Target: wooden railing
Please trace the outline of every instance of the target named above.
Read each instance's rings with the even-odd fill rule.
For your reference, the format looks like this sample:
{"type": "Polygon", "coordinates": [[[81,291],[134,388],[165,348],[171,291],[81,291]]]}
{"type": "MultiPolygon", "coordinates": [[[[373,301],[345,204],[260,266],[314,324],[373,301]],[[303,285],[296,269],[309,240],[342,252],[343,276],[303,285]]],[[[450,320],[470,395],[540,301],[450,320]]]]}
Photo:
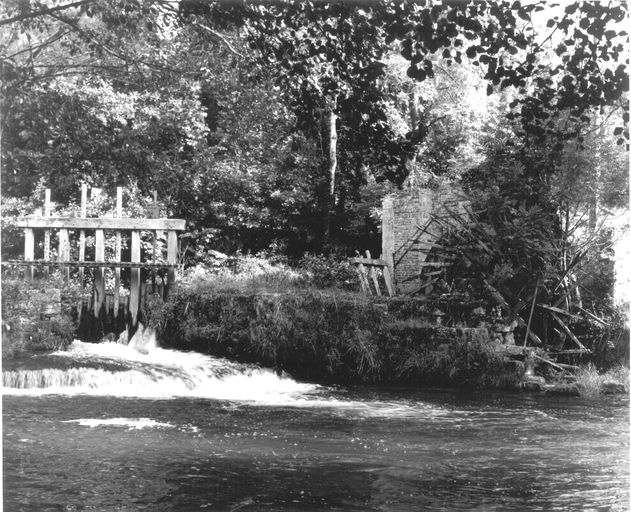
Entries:
{"type": "Polygon", "coordinates": [[[44,275],[48,275],[48,269],[52,266],[61,268],[65,278],[69,279],[69,268],[78,268],[80,281],[83,285],[84,268],[94,269],[94,290],[93,307],[95,316],[98,316],[105,301],[105,268],[113,268],[115,273],[113,315],[117,316],[120,303],[121,268],[130,268],[130,283],[128,309],[133,323],[136,323],[141,300],[141,269],[146,268],[154,270],[165,269],[167,274],[167,284],[169,288],[176,282],[176,272],[178,252],[178,239],[177,232],[185,230],[185,221],[180,219],[138,218],[122,218],[122,189],[117,190],[117,217],[107,218],[86,218],[87,189],[84,185],[82,192],[81,217],[50,217],[50,192],[46,190],[45,217],[24,217],[17,219],[16,225],[25,230],[24,260],[10,260],[2,263],[6,265],[25,266],[25,278],[33,281],[36,267],[44,267],[44,275]],[[153,256],[151,262],[141,262],[141,231],[153,231],[153,256]],[[106,231],[115,231],[115,251],[114,258],[106,261],[105,254],[106,240],[105,235],[106,231]],[[44,249],[43,258],[35,260],[35,230],[44,230],[44,249]],[[166,264],[156,250],[156,241],[160,232],[167,232],[166,264]],[[85,260],[86,232],[94,231],[94,260],[85,260]],[[71,260],[70,231],[79,231],[78,259],[71,260]],[[127,234],[131,237],[129,261],[121,261],[122,235],[127,234]],[[50,242],[52,230],[58,230],[58,256],[56,261],[52,261],[50,242]]]}

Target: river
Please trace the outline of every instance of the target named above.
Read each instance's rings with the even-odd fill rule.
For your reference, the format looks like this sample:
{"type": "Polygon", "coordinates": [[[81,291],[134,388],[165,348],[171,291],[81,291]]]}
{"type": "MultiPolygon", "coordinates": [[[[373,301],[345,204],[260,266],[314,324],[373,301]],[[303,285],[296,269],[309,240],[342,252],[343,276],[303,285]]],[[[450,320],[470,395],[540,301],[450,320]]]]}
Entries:
{"type": "Polygon", "coordinates": [[[443,390],[416,390],[324,387],[299,382],[273,372],[202,355],[154,348],[145,353],[115,343],[89,344],[75,341],[67,352],[9,361],[3,369],[3,498],[5,511],[176,511],[203,510],[248,511],[306,511],[335,510],[366,511],[530,511],[629,510],[629,397],[565,398],[530,394],[443,390]]]}

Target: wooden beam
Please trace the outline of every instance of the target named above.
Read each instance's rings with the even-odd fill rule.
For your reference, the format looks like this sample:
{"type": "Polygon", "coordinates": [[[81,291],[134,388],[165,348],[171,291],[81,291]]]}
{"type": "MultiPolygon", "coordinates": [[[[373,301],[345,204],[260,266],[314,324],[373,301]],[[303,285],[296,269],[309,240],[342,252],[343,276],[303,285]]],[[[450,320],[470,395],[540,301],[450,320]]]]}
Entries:
{"type": "MultiPolygon", "coordinates": [[[[175,265],[177,262],[177,254],[178,246],[177,233],[171,229],[167,234],[167,262],[171,265],[175,265]]],[[[168,273],[168,287],[172,290],[176,280],[176,276],[175,267],[170,267],[168,273]]]]}
{"type": "MultiPolygon", "coordinates": [[[[103,302],[104,304],[105,294],[105,280],[104,267],[100,267],[95,270],[95,276],[94,289],[95,293],[94,302],[94,314],[97,319],[99,316],[103,302]]],[[[104,230],[98,229],[95,233],[95,262],[105,262],[105,253],[104,230]]]]}
{"type": "Polygon", "coordinates": [[[96,229],[129,231],[150,230],[168,230],[181,231],[185,230],[186,221],[181,219],[111,218],[92,218],[58,217],[45,218],[39,217],[23,217],[17,219],[16,226],[26,228],[65,229],[96,229]]]}
{"type": "MultiPolygon", "coordinates": [[[[27,261],[32,261],[34,258],[34,234],[33,229],[29,228],[25,228],[25,233],[24,258],[27,261]]],[[[27,280],[33,280],[34,276],[34,266],[28,266],[25,273],[27,280]]]]}
{"type": "Polygon", "coordinates": [[[577,308],[578,309],[584,313],[597,322],[606,327],[608,327],[608,324],[603,320],[587,310],[579,306],[576,306],[577,308]]]}
{"type": "Polygon", "coordinates": [[[363,293],[369,295],[371,294],[370,289],[369,283],[367,277],[365,268],[362,263],[357,263],[357,271],[359,276],[360,284],[361,289],[363,293]]]}
{"type": "Polygon", "coordinates": [[[583,320],[583,318],[577,315],[571,313],[567,311],[560,308],[543,304],[537,304],[537,307],[540,308],[560,314],[573,318],[577,320],[583,320]]]}
{"type": "Polygon", "coordinates": [[[585,350],[586,352],[590,352],[578,339],[571,331],[566,325],[555,313],[551,312],[552,316],[563,329],[579,348],[585,350]]]}
{"type": "Polygon", "coordinates": [[[66,282],[69,282],[69,267],[64,264],[70,261],[70,250],[69,233],[67,229],[59,229],[59,261],[62,267],[62,273],[66,282]]]}
{"type": "MultiPolygon", "coordinates": [[[[129,309],[132,319],[132,324],[136,326],[138,313],[140,303],[140,272],[141,274],[140,268],[136,268],[132,267],[131,272],[129,305],[129,309]]],[[[132,231],[131,236],[131,262],[140,262],[141,257],[140,244],[140,231],[132,231]]]]}
{"type": "MultiPolygon", "coordinates": [[[[512,308],[496,288],[495,288],[486,280],[482,280],[485,287],[490,293],[494,300],[504,307],[511,315],[511,321],[512,319],[516,320],[521,327],[527,327],[526,323],[516,310],[512,308]]],[[[534,342],[539,345],[543,344],[540,338],[530,329],[527,336],[534,342]]]]}
{"type": "Polygon", "coordinates": [[[389,269],[389,265],[383,267],[383,274],[386,287],[387,290],[390,297],[394,296],[394,289],[390,271],[389,269]]]}
{"type": "MultiPolygon", "coordinates": [[[[50,238],[51,234],[50,230],[46,230],[44,234],[44,260],[49,261],[50,259],[50,238]]],[[[45,189],[44,214],[45,217],[51,217],[51,192],[49,188],[45,189]]],[[[49,275],[49,268],[45,266],[44,270],[46,279],[49,275]]]]}
{"type": "MultiPolygon", "coordinates": [[[[120,301],[120,275],[121,277],[120,267],[116,267],[115,272],[114,295],[114,301],[113,310],[114,318],[118,318],[118,313],[120,301]]],[[[120,231],[116,231],[115,254],[115,261],[120,263],[121,257],[121,251],[122,243],[120,231]]],[[[117,187],[116,210],[116,218],[122,218],[122,187],[117,187]]]]}
{"type": "Polygon", "coordinates": [[[383,259],[377,259],[357,257],[349,258],[350,263],[357,264],[369,265],[380,266],[387,266],[387,262],[383,259]]]}
{"type": "MultiPolygon", "coordinates": [[[[369,269],[369,275],[371,279],[373,282],[376,292],[377,296],[381,296],[382,295],[377,275],[375,270],[375,266],[373,264],[369,269]]],[[[371,259],[371,255],[369,250],[365,250],[366,258],[371,259]]],[[[383,268],[387,268],[387,265],[383,267],[383,268]]]]}
{"type": "MultiPolygon", "coordinates": [[[[84,182],[81,186],[81,203],[80,218],[87,218],[87,186],[84,182]]],[[[80,230],[79,247],[79,261],[85,261],[85,230],[80,230]]],[[[79,267],[79,276],[80,282],[83,286],[84,276],[84,271],[83,267],[79,267]]]]}
{"type": "MultiPolygon", "coordinates": [[[[83,262],[75,261],[63,262],[63,266],[67,266],[73,268],[82,266],[86,268],[130,268],[165,269],[179,266],[176,264],[159,263],[145,262],[131,262],[127,261],[119,262],[109,261],[103,262],[87,261],[83,262]]],[[[36,260],[8,260],[0,262],[1,266],[37,266],[39,267],[47,265],[61,265],[61,262],[48,262],[44,260],[38,259],[36,260]]]]}

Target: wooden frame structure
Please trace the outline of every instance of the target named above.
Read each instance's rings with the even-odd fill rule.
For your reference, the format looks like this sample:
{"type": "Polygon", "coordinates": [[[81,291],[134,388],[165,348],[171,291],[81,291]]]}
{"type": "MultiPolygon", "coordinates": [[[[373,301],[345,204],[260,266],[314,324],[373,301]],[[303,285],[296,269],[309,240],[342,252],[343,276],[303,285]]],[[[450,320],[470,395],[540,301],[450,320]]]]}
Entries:
{"type": "Polygon", "coordinates": [[[365,258],[359,257],[349,258],[350,263],[355,264],[359,275],[359,279],[362,292],[368,295],[372,295],[372,289],[374,288],[375,293],[378,297],[383,295],[381,289],[377,273],[377,269],[381,269],[387,294],[391,297],[394,296],[394,289],[388,263],[383,259],[372,259],[370,253],[367,249],[365,258]],[[369,285],[372,280],[373,286],[369,285]],[[365,270],[368,266],[368,272],[365,270]]]}
{"type": "Polygon", "coordinates": [[[36,267],[43,267],[46,277],[50,266],[57,266],[62,269],[65,279],[69,280],[69,268],[78,268],[80,281],[83,285],[84,269],[89,268],[94,269],[94,279],[93,306],[94,315],[98,317],[105,302],[105,268],[114,268],[115,276],[113,310],[116,318],[120,304],[121,268],[130,268],[130,289],[128,307],[132,322],[136,324],[141,302],[142,285],[141,280],[141,268],[148,268],[153,270],[166,269],[169,289],[176,281],[176,272],[178,252],[178,239],[177,232],[185,229],[186,221],[181,219],[137,218],[122,218],[122,189],[118,186],[117,195],[116,217],[87,218],[87,187],[82,185],[81,217],[50,217],[50,190],[46,189],[45,198],[44,217],[23,217],[18,219],[16,225],[25,230],[24,260],[13,260],[2,263],[26,267],[25,276],[29,281],[34,279],[36,267]],[[141,231],[153,231],[153,262],[141,262],[141,231]],[[161,232],[166,232],[167,246],[166,263],[158,261],[156,250],[156,240],[161,232]],[[115,254],[113,260],[106,261],[105,257],[106,235],[107,231],[115,231],[115,254]],[[44,230],[44,259],[35,259],[35,230],[44,230]],[[94,260],[85,260],[86,232],[93,232],[95,240],[94,260]],[[71,260],[70,231],[79,231],[78,260],[71,260]],[[50,239],[52,230],[58,230],[59,247],[57,261],[52,261],[51,256],[50,239]],[[130,234],[131,242],[130,261],[121,261],[123,234],[130,234]]]}

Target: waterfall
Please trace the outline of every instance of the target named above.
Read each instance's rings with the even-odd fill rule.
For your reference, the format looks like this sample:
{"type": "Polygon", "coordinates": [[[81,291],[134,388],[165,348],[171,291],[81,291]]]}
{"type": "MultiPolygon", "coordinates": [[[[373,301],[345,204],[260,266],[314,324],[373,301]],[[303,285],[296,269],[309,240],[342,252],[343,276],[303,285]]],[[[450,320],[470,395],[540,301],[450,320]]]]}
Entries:
{"type": "Polygon", "coordinates": [[[33,356],[23,364],[3,371],[3,394],[82,394],[156,398],[186,397],[231,400],[262,401],[268,403],[284,403],[316,390],[318,386],[296,382],[290,378],[256,366],[236,363],[223,359],[192,352],[183,352],[159,348],[156,343],[154,332],[141,326],[127,345],[111,342],[97,344],[74,341],[67,351],[60,351],[47,355],[33,356]]]}
{"type": "Polygon", "coordinates": [[[85,395],[148,399],[169,399],[182,398],[209,399],[262,405],[327,408],[368,417],[395,417],[438,416],[446,413],[445,409],[420,402],[354,400],[343,391],[307,383],[300,383],[285,375],[253,365],[239,363],[195,352],[182,352],[158,347],[151,329],[144,329],[134,335],[128,345],[117,342],[88,343],[75,340],[67,350],[44,355],[33,355],[24,360],[13,361],[2,373],[2,393],[6,395],[85,395]]]}

